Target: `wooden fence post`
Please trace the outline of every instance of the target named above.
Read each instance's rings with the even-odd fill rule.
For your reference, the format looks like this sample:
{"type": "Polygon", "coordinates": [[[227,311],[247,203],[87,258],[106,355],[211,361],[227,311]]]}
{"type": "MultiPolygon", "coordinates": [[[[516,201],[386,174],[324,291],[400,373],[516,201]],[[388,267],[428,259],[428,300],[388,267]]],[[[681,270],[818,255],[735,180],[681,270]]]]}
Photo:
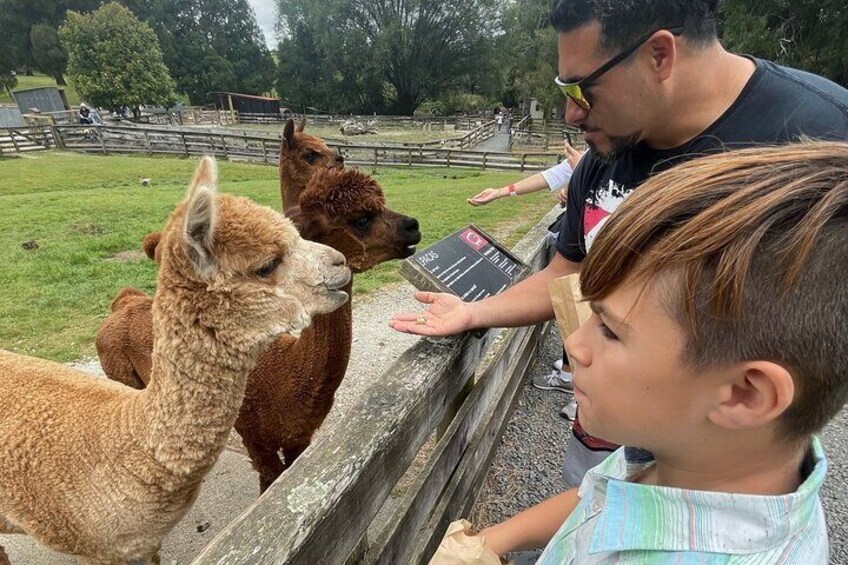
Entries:
{"type": "Polygon", "coordinates": [[[412,152],[411,148],[407,148],[407,156],[408,166],[411,167],[412,165],[412,152]]]}
{"type": "Polygon", "coordinates": [[[526,153],[522,153],[521,156],[520,170],[524,173],[525,167],[526,153]]]}
{"type": "Polygon", "coordinates": [[[268,163],[268,156],[266,140],[262,139],[263,162],[268,163]]]}
{"type": "Polygon", "coordinates": [[[447,168],[450,168],[451,162],[451,151],[449,148],[447,151],[447,155],[446,159],[447,163],[447,168]]]}
{"type": "Polygon", "coordinates": [[[65,149],[64,141],[62,137],[59,129],[54,125],[50,125],[55,143],[58,149],[63,150],[65,149]]]}
{"type": "Polygon", "coordinates": [[[180,135],[182,142],[185,155],[187,157],[189,156],[189,152],[185,135],[182,131],[180,135]]]}
{"type": "Polygon", "coordinates": [[[487,152],[484,151],[483,153],[482,160],[482,168],[485,172],[486,169],[487,161],[487,152]]]}
{"type": "Polygon", "coordinates": [[[102,126],[98,126],[97,129],[97,133],[99,138],[102,151],[105,156],[107,154],[107,150],[103,133],[103,130],[102,126]]]}
{"type": "Polygon", "coordinates": [[[149,137],[149,133],[146,131],[144,131],[144,140],[145,146],[149,155],[152,155],[152,149],[149,137]]]}

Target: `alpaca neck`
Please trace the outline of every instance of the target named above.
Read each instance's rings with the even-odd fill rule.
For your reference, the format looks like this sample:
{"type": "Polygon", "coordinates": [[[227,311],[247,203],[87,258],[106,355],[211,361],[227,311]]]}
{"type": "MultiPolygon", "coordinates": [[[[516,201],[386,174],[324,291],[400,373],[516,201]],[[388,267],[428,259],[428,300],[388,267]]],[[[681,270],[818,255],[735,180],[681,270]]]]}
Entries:
{"type": "MultiPolygon", "coordinates": [[[[350,359],[352,335],[352,300],[348,300],[345,304],[330,313],[313,317],[312,325],[301,335],[295,346],[306,348],[311,352],[325,352],[322,379],[304,384],[308,386],[310,394],[314,399],[330,403],[345,374],[350,359]]],[[[353,280],[344,289],[352,298],[352,290],[353,280]]]]}
{"type": "Polygon", "coordinates": [[[224,330],[203,326],[201,311],[192,308],[190,300],[177,300],[158,292],[153,307],[154,346],[152,356],[151,379],[143,394],[143,404],[148,428],[145,442],[154,459],[173,473],[188,478],[192,476],[201,477],[213,464],[226,443],[243,398],[247,375],[255,365],[262,340],[251,340],[246,327],[239,342],[223,339],[224,330]]]}
{"type": "Polygon", "coordinates": [[[296,204],[299,194],[302,190],[302,187],[298,188],[296,184],[286,179],[281,176],[280,185],[281,189],[282,209],[284,213],[296,204]]]}

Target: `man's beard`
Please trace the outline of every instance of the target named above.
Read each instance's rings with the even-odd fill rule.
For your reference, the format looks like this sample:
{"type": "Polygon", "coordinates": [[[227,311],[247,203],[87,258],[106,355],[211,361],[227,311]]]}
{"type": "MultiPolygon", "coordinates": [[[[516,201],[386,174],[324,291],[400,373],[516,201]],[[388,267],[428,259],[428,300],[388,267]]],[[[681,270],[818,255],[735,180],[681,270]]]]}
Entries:
{"type": "Polygon", "coordinates": [[[611,147],[610,151],[604,152],[599,151],[594,143],[587,141],[586,142],[589,147],[593,152],[593,156],[599,161],[604,164],[608,164],[616,160],[619,156],[635,147],[642,138],[642,132],[639,131],[626,136],[608,136],[611,147]]]}

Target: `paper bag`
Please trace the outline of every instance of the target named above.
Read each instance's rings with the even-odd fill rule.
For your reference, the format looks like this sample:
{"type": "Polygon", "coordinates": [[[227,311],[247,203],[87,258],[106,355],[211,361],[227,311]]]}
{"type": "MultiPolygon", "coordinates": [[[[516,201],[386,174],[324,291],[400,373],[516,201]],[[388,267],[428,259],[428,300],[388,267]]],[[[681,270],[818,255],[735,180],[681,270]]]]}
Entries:
{"type": "Polygon", "coordinates": [[[588,303],[582,300],[582,295],[580,291],[579,274],[574,274],[552,280],[549,284],[549,291],[558,326],[563,340],[587,320],[592,313],[588,303]]]}
{"type": "Polygon", "coordinates": [[[450,524],[440,545],[431,559],[428,565],[501,565],[501,560],[492,550],[485,546],[483,537],[470,535],[471,524],[466,520],[458,520],[450,524]]]}

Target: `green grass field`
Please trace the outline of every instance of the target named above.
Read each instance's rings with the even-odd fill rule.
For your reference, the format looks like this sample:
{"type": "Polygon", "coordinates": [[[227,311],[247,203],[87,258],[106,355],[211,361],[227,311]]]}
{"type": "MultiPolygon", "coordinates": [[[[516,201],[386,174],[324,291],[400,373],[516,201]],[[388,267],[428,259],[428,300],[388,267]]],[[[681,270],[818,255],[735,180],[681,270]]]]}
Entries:
{"type": "MultiPolygon", "coordinates": [[[[0,321],[0,348],[65,362],[94,354],[93,340],[115,294],[124,286],[134,286],[151,293],[155,287],[155,265],[145,258],[116,259],[121,252],[140,250],[141,237],[162,227],[170,211],[181,200],[197,160],[165,158],[106,157],[56,152],[46,152],[14,158],[0,159],[0,321]],[[33,239],[39,248],[28,251],[21,246],[33,239]],[[151,177],[151,185],[143,188],[138,180],[151,177]]],[[[473,222],[511,246],[553,205],[547,193],[505,200],[480,208],[469,207],[463,200],[488,186],[499,186],[516,178],[515,173],[487,173],[449,169],[381,169],[374,175],[384,188],[390,208],[419,218],[425,247],[460,227],[473,222]]],[[[219,191],[245,195],[277,209],[280,204],[276,167],[221,161],[219,191]]],[[[399,280],[396,260],[357,277],[354,290],[359,296],[399,280]]]]}
{"type": "MultiPolygon", "coordinates": [[[[18,76],[18,84],[13,90],[20,90],[48,86],[58,86],[55,80],[51,77],[37,73],[32,76],[28,76],[20,74],[18,76]]],[[[66,77],[67,85],[59,87],[65,90],[69,104],[75,106],[79,104],[79,96],[70,81],[66,77]]],[[[14,102],[7,92],[0,90],[0,104],[13,104],[14,102]]]]}

